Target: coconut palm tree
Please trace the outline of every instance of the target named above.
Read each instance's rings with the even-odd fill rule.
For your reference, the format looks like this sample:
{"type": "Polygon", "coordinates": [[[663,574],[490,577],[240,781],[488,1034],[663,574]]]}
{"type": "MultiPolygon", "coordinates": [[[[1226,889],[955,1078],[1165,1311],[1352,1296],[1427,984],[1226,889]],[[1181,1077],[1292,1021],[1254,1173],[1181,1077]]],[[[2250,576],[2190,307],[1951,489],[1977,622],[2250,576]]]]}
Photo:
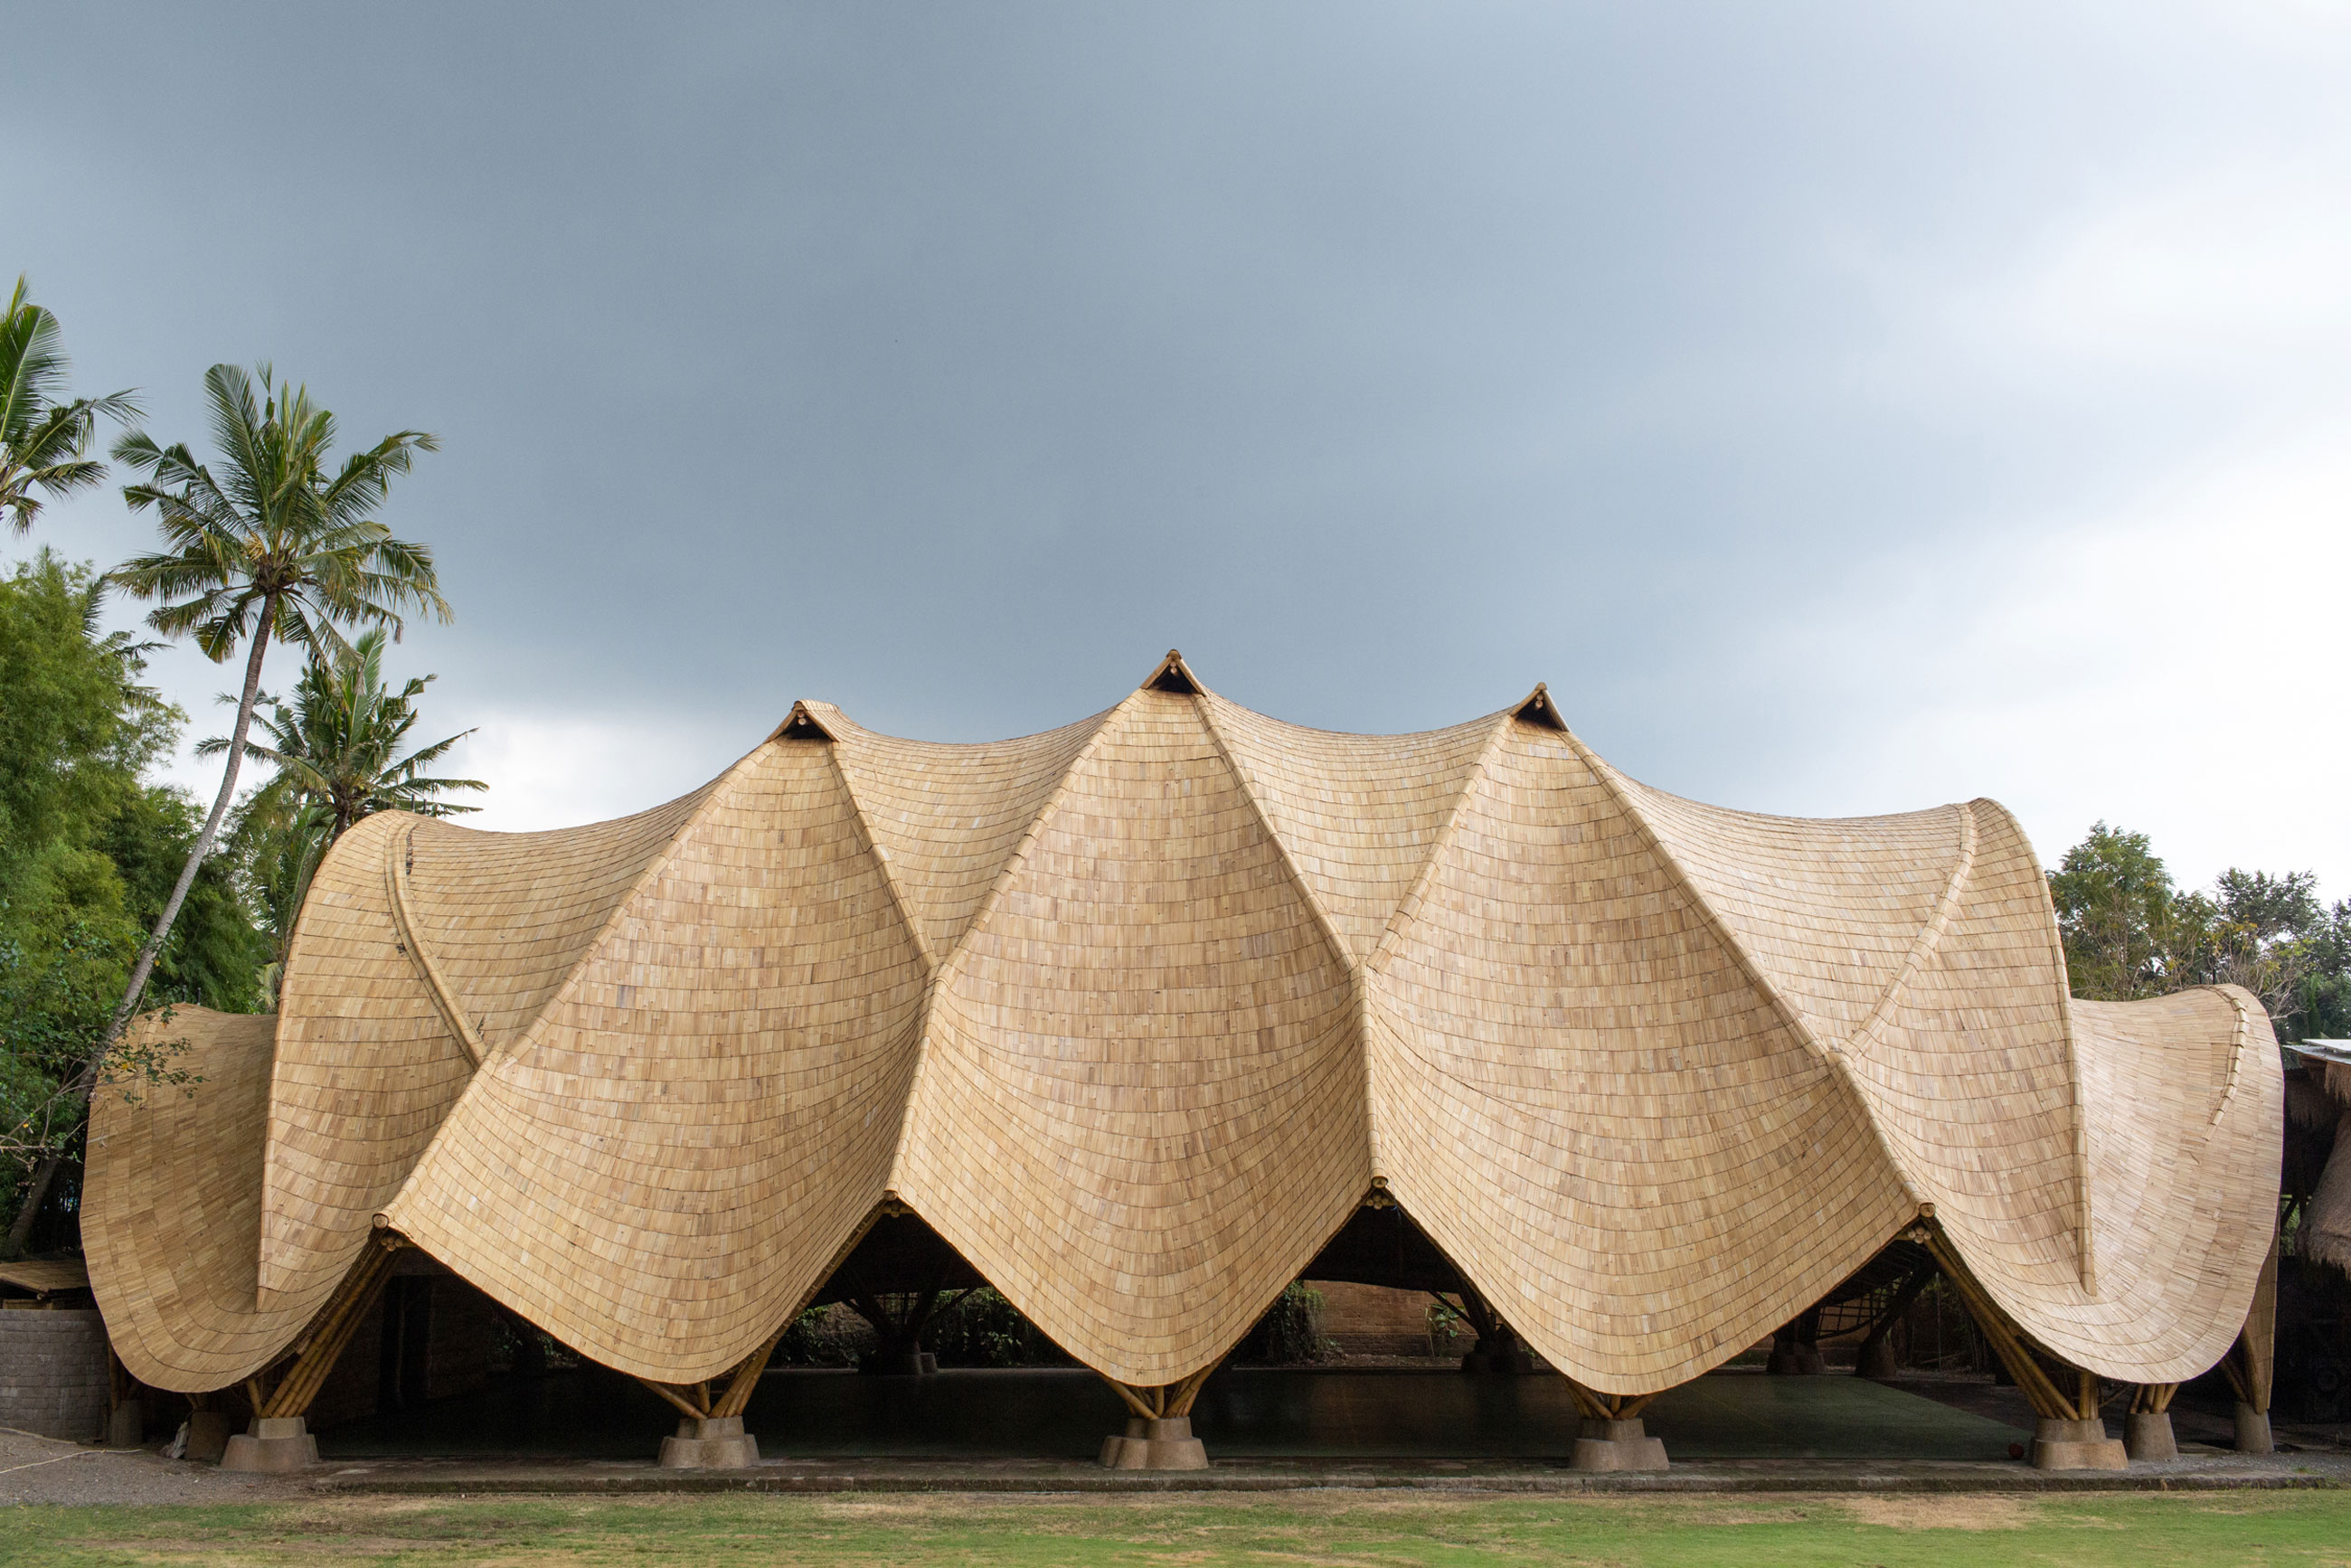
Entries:
{"type": "MultiPolygon", "coordinates": [[[[243,805],[232,840],[277,950],[269,979],[273,995],[308,886],[326,850],[358,820],[385,810],[443,817],[479,809],[439,798],[452,791],[486,789],[479,779],[430,777],[424,771],[474,730],[463,732],[400,755],[419,716],[415,703],[434,676],[411,678],[397,694],[387,688],[382,671],[386,634],[373,627],[354,640],[350,654],[330,653],[309,661],[290,703],[268,701],[266,712],[256,711],[256,725],[266,741],[247,740],[246,756],[274,765],[277,775],[243,805]]],[[[213,737],[198,747],[199,756],[219,756],[228,748],[226,737],[213,737]]]]}
{"type": "Polygon", "coordinates": [[[54,498],[100,482],[105,464],[85,457],[99,415],[128,423],[141,413],[133,393],[126,390],[99,398],[63,400],[69,368],[61,348],[61,332],[53,314],[27,299],[27,279],[21,274],[0,322],[0,516],[7,517],[16,534],[27,531],[43,507],[36,489],[54,498]]]}
{"type": "MultiPolygon", "coordinates": [[[[387,634],[377,627],[360,634],[348,653],[333,652],[313,659],[305,669],[291,704],[273,701],[255,720],[269,743],[247,740],[246,756],[273,764],[278,771],[262,794],[283,796],[326,810],[329,844],[364,816],[394,810],[437,817],[480,810],[438,798],[450,791],[486,789],[481,780],[429,777],[423,772],[474,731],[469,729],[399,756],[420,716],[414,703],[434,676],[412,677],[396,695],[385,684],[382,666],[387,634]]],[[[214,737],[198,746],[199,756],[220,756],[230,742],[214,737]]]]}
{"type": "MultiPolygon", "coordinates": [[[[205,372],[206,403],[220,457],[218,470],[198,462],[185,444],[162,448],[140,430],[118,441],[111,455],[147,479],[122,491],[133,511],[156,510],[166,549],[123,562],[107,580],[136,598],[161,601],[147,623],[167,636],[191,635],[208,658],[223,663],[246,645],[245,675],[219,792],[153,931],[138,954],[110,1027],[68,1086],[69,1103],[85,1105],[133,1015],[163,944],[202,863],[213,849],[235,791],[272,637],[318,651],[349,649],[340,627],[383,626],[399,634],[403,610],[450,617],[426,547],[395,538],[372,515],[417,452],[438,449],[434,435],[401,431],[329,469],[338,426],[303,387],[277,388],[266,364],[258,369],[259,386],[239,367],[222,364],[205,372]]],[[[19,1249],[61,1157],[54,1154],[43,1161],[9,1238],[10,1249],[19,1249]]]]}

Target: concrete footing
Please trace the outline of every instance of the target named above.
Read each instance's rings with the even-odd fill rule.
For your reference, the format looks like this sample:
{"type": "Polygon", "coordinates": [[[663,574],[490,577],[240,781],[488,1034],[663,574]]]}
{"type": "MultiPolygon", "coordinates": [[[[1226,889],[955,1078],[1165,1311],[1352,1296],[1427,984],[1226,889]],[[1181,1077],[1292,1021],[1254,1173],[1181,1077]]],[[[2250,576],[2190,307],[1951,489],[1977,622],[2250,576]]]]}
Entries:
{"type": "Polygon", "coordinates": [[[1592,1471],[1663,1470],[1670,1468],[1662,1440],[1646,1435],[1643,1420],[1583,1418],[1570,1460],[1571,1469],[1592,1471]]]}
{"type": "Polygon", "coordinates": [[[209,1462],[222,1461],[233,1432],[233,1422],[228,1413],[221,1410],[195,1410],[189,1416],[187,1445],[183,1454],[186,1458],[209,1462]]]}
{"type": "Polygon", "coordinates": [[[1766,1373],[1774,1375],[1818,1375],[1825,1372],[1825,1360],[1816,1345],[1800,1343],[1776,1344],[1767,1357],[1766,1373]]]}
{"type": "Polygon", "coordinates": [[[2072,1420],[2043,1418],[2038,1421],[2031,1454],[2031,1465],[2043,1470],[2127,1469],[2129,1456],[2123,1441],[2108,1437],[2103,1419],[2072,1420]]]}
{"type": "Polygon", "coordinates": [[[1858,1350],[1855,1371],[1857,1376],[1875,1381],[1889,1381],[1898,1378],[1903,1373],[1891,1339],[1882,1337],[1876,1340],[1866,1342],[1858,1350]]]}
{"type": "Polygon", "coordinates": [[[220,1468],[232,1471],[277,1472],[298,1470],[319,1463],[316,1438],[308,1433],[305,1417],[255,1417],[247,1432],[230,1436],[225,1444],[220,1468]]]}
{"type": "Polygon", "coordinates": [[[2266,1455],[2274,1451],[2269,1416],[2266,1411],[2256,1410],[2243,1402],[2234,1406],[2235,1448],[2239,1453],[2266,1455]]]}
{"type": "Polygon", "coordinates": [[[1130,1418],[1124,1434],[1105,1437],[1099,1459],[1103,1468],[1125,1470],[1203,1470],[1209,1468],[1203,1442],[1192,1436],[1189,1416],[1154,1419],[1130,1418]]]}
{"type": "Polygon", "coordinates": [[[110,1414],[107,1433],[107,1443],[110,1448],[123,1448],[141,1447],[144,1439],[144,1413],[142,1400],[131,1398],[114,1406],[110,1414]]]}
{"type": "Polygon", "coordinates": [[[2134,1460],[2155,1460],[2178,1458],[2179,1451],[2170,1415],[2168,1410],[2159,1412],[2132,1412],[2126,1415],[2124,1443],[2128,1458],[2134,1460]]]}
{"type": "Polygon", "coordinates": [[[759,1462],[757,1437],[745,1433],[742,1416],[681,1419],[677,1434],[663,1439],[658,1459],[658,1468],[714,1469],[750,1468],[759,1462]]]}

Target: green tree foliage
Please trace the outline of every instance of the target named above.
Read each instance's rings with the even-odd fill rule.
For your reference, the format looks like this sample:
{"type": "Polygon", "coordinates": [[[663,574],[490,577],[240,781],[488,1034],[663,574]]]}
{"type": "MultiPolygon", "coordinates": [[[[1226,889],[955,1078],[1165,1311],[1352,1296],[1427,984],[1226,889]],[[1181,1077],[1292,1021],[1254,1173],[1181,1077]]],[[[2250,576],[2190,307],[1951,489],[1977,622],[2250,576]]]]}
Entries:
{"type": "MultiPolygon", "coordinates": [[[[0,581],[0,1147],[23,1164],[30,1155],[73,1143],[81,1111],[64,1085],[105,1030],[144,931],[162,906],[195,835],[195,809],[184,795],[141,777],[173,747],[182,717],[140,684],[145,646],[96,632],[100,590],[90,574],[43,552],[0,581]]],[[[157,998],[238,1010],[256,1005],[266,945],[254,929],[223,858],[203,865],[186,901],[188,913],[157,958],[157,998]]],[[[169,1084],[176,1069],[160,1059],[131,1076],[169,1084]]],[[[18,1182],[0,1183],[0,1204],[12,1207],[18,1182]]]]}
{"type": "Polygon", "coordinates": [[[2049,874],[2074,995],[2091,999],[2133,999],[2208,984],[2238,984],[2260,997],[2283,1040],[2341,1032],[2351,1020],[2351,904],[2321,904],[2313,872],[2273,873],[2232,868],[2221,873],[2210,891],[2181,891],[2146,836],[2100,823],[2049,874]]]}
{"type": "MultiPolygon", "coordinates": [[[[272,988],[282,969],[297,915],[316,867],[334,841],[360,819],[390,810],[439,817],[479,810],[441,799],[451,791],[485,789],[481,780],[429,776],[426,771],[472,730],[402,752],[419,718],[417,701],[434,676],[412,678],[394,693],[383,678],[386,634],[380,627],[362,633],[346,653],[329,649],[309,661],[290,703],[271,700],[256,722],[266,743],[248,741],[246,755],[276,768],[272,780],[246,799],[231,836],[231,854],[244,869],[248,894],[273,943],[272,988]]],[[[198,747],[200,755],[218,755],[228,747],[225,737],[214,737],[198,747]]]]}
{"type": "Polygon", "coordinates": [[[27,298],[27,281],[21,274],[0,322],[0,512],[18,534],[27,531],[42,508],[42,495],[56,498],[100,482],[105,465],[87,457],[97,418],[102,415],[128,423],[141,412],[132,394],[126,391],[90,400],[65,397],[69,370],[56,317],[27,298]]]}
{"type": "Polygon", "coordinates": [[[2152,849],[2148,835],[2114,829],[2100,821],[2048,878],[2064,937],[2073,994],[2091,999],[2131,999],[2177,989],[2166,969],[2176,894],[2172,878],[2152,849]]]}
{"type": "MultiPolygon", "coordinates": [[[[165,448],[136,430],[116,444],[114,457],[147,479],[123,490],[133,510],[155,510],[167,549],[124,562],[109,578],[137,597],[159,601],[148,623],[167,636],[192,635],[207,657],[221,663],[246,646],[246,669],[219,791],[146,944],[134,962],[107,1044],[127,1025],[199,866],[208,857],[235,794],[271,637],[318,651],[348,652],[340,626],[401,628],[402,610],[422,610],[449,619],[428,549],[397,538],[372,515],[386,498],[392,479],[409,471],[415,452],[438,449],[435,437],[414,430],[399,432],[331,466],[337,421],[301,387],[277,389],[266,364],[256,381],[235,366],[214,365],[205,376],[207,403],[221,459],[217,474],[183,444],[165,448]]],[[[80,1076],[84,1092],[95,1080],[96,1056],[80,1076]]]]}
{"type": "MultiPolygon", "coordinates": [[[[473,730],[461,732],[401,755],[420,716],[414,704],[434,676],[412,677],[397,694],[389,689],[382,671],[387,637],[380,628],[362,633],[347,652],[329,651],[306,666],[291,704],[273,701],[256,722],[268,743],[247,742],[247,756],[270,763],[278,770],[261,794],[287,797],[325,809],[334,839],[365,816],[392,810],[441,817],[480,809],[440,799],[450,791],[486,789],[482,780],[431,777],[424,772],[473,730]]],[[[225,737],[204,741],[199,755],[217,756],[228,747],[225,737]]]]}
{"type": "MultiPolygon", "coordinates": [[[[273,637],[308,648],[343,648],[341,627],[401,626],[403,609],[448,617],[428,549],[396,538],[373,515],[417,452],[438,447],[434,436],[402,431],[333,465],[336,419],[299,387],[277,388],[266,365],[256,380],[234,365],[214,365],[205,375],[206,403],[220,456],[216,472],[183,444],[162,447],[138,430],[116,443],[113,457],[144,477],[122,491],[132,510],[156,512],[165,549],[124,562],[107,580],[139,598],[159,601],[148,623],[167,636],[191,635],[205,656],[221,663],[245,648],[246,668],[221,786],[131,967],[114,1014],[66,1086],[68,1098],[83,1101],[97,1086],[139,1005],[233,802],[267,649],[273,637]]],[[[5,1246],[20,1250],[29,1223],[64,1157],[60,1148],[43,1157],[5,1246]]]]}

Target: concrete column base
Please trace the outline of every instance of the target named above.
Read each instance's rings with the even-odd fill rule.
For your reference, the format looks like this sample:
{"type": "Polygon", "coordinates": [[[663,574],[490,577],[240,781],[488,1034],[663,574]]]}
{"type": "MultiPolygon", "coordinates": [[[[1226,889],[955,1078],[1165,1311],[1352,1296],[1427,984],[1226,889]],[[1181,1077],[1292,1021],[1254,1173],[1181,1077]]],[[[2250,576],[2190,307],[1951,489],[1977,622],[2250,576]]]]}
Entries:
{"type": "Polygon", "coordinates": [[[1099,1458],[1102,1467],[1118,1469],[1199,1470],[1210,1468],[1203,1442],[1192,1436],[1188,1416],[1156,1419],[1130,1418],[1124,1434],[1105,1437],[1099,1458]]]}
{"type": "Polygon", "coordinates": [[[1641,1418],[1617,1420],[1585,1418],[1580,1422],[1579,1437],[1571,1454],[1570,1468],[1581,1471],[1662,1470],[1670,1468],[1662,1440],[1647,1436],[1641,1418]]]}
{"type": "Polygon", "coordinates": [[[248,1431],[227,1438],[220,1467],[228,1471],[277,1472],[299,1470],[319,1462],[315,1437],[308,1433],[304,1416],[286,1417],[256,1417],[248,1431]]]}
{"type": "Polygon", "coordinates": [[[2129,1458],[2124,1442],[2107,1437],[2103,1419],[2072,1420],[2043,1418],[2038,1421],[2030,1462],[2035,1468],[2049,1470],[2100,1469],[2126,1470],[2129,1458]]]}
{"type": "Polygon", "coordinates": [[[232,1434],[232,1420],[227,1412],[219,1410],[196,1410],[189,1417],[187,1444],[184,1453],[185,1458],[218,1463],[224,1457],[232,1434]]]}
{"type": "Polygon", "coordinates": [[[1784,1347],[1775,1346],[1767,1358],[1766,1374],[1777,1375],[1813,1375],[1823,1374],[1825,1367],[1824,1360],[1817,1346],[1798,1344],[1784,1347]]]}
{"type": "Polygon", "coordinates": [[[760,1460],[756,1437],[744,1432],[742,1416],[681,1419],[676,1435],[663,1438],[657,1467],[667,1469],[739,1469],[756,1466],[760,1460]]]}
{"type": "Polygon", "coordinates": [[[2124,1442],[2128,1458],[2134,1460],[2156,1460],[2177,1458],[2179,1454],[2171,1416],[2168,1412],[2132,1412],[2126,1415],[2124,1442]]]}
{"type": "Polygon", "coordinates": [[[1877,1381],[1890,1381],[1900,1377],[1901,1368],[1890,1338],[1881,1338],[1862,1345],[1857,1355],[1855,1372],[1862,1378],[1877,1381]]]}
{"type": "Polygon", "coordinates": [[[2273,1436],[2268,1413],[2239,1402],[2234,1407],[2235,1450],[2241,1453],[2266,1455],[2274,1451],[2273,1436]]]}

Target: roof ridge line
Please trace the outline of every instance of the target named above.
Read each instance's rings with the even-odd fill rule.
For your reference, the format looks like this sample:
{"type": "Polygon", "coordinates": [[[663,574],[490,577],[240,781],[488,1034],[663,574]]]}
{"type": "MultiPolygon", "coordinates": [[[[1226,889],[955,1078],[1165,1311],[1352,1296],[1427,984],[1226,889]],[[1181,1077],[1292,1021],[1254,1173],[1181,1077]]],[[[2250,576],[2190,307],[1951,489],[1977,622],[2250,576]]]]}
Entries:
{"type": "Polygon", "coordinates": [[[1772,1012],[1845,1092],[1906,1194],[1914,1204],[1926,1201],[1904,1163],[1897,1156],[1841,1051],[1833,1051],[1813,1032],[1761,969],[1638,806],[1626,779],[1568,730],[1563,737],[1635,828],[1644,844],[1655,855],[1750,984],[1765,998],[1772,1012]]]}
{"type": "Polygon", "coordinates": [[[2007,807],[1987,797],[1979,797],[1969,805],[1991,807],[2004,818],[2020,846],[2038,894],[2042,930],[2055,963],[2060,998],[2059,1012],[2070,1095],[2074,1173],[2078,1194],[2076,1219],[2077,1278],[2085,1292],[2094,1297],[2097,1294],[2086,1110],[2081,1051],[2074,1023],[2069,974],[2063,938],[2046,874],[2028,835],[2007,807]]]}
{"type": "MultiPolygon", "coordinates": [[[[593,936],[581,947],[580,956],[530,1021],[517,1031],[498,1054],[500,1062],[511,1061],[536,1044],[555,1008],[569,995],[580,973],[605,946],[653,879],[665,872],[685,837],[709,815],[718,799],[768,747],[764,741],[705,786],[703,796],[618,898],[593,936]]],[[[478,1069],[453,1103],[392,1195],[374,1212],[381,1221],[409,1194],[417,1174],[431,1162],[468,1100],[490,1076],[478,1069]]]]}
{"type": "Polygon", "coordinates": [[[1405,923],[1407,913],[1416,911],[1434,873],[1438,858],[1458,835],[1469,800],[1501,742],[1518,718],[1518,706],[1490,715],[1491,727],[1467,770],[1441,826],[1431,838],[1427,852],[1406,890],[1374,941],[1363,963],[1364,1092],[1375,1157],[1374,1173],[1384,1184],[1386,1178],[1376,1160],[1380,1145],[1379,1100],[1373,1084],[1373,1057],[1371,983],[1375,968],[1405,923]]]}
{"type": "Polygon", "coordinates": [[[2229,1065],[2222,1092],[2207,1121],[2207,1127],[2217,1126],[2233,1099],[2240,1082],[2241,1062],[2250,1043],[2250,1016],[2240,994],[2243,988],[2224,983],[2214,983],[2199,988],[2218,994],[2231,1006],[2235,1015],[2229,1065]]]}
{"type": "Polygon", "coordinates": [[[470,1065],[477,1071],[491,1055],[489,1045],[462,1004],[455,987],[444,974],[421,933],[409,902],[409,877],[413,871],[414,824],[403,830],[396,828],[386,834],[385,867],[391,911],[402,949],[421,976],[461,1051],[470,1059],[470,1065]]]}
{"type": "Polygon", "coordinates": [[[1296,862],[1289,845],[1266,810],[1248,769],[1241,763],[1216,716],[1215,705],[1225,701],[1203,689],[1193,694],[1194,707],[1298,894],[1306,904],[1328,948],[1336,956],[1348,981],[1363,1085],[1373,1181],[1384,1185],[1375,1111],[1370,1085],[1370,1010],[1368,979],[1364,964],[1356,958],[1296,862]]]}
{"type": "Polygon", "coordinates": [[[1511,724],[1517,721],[1520,705],[1489,715],[1492,727],[1468,768],[1465,772],[1444,822],[1431,839],[1427,852],[1406,891],[1388,917],[1364,964],[1368,977],[1391,945],[1409,912],[1415,911],[1433,874],[1438,858],[1457,835],[1469,799],[1511,724]]]}
{"type": "Polygon", "coordinates": [[[914,1115],[932,1060],[933,1024],[940,999],[972,937],[986,925],[1031,852],[1043,827],[1060,809],[1079,769],[1095,754],[1115,722],[1140,693],[1142,688],[1098,715],[1095,728],[1072,758],[1005,862],[951,947],[940,956],[929,977],[917,1015],[916,1057],[885,1177],[885,1192],[897,1193],[900,1187],[914,1115]]]}
{"type": "Polygon", "coordinates": [[[926,976],[935,973],[939,966],[896,873],[890,852],[874,828],[850,770],[842,759],[842,748],[836,737],[834,744],[827,748],[829,761],[850,803],[852,815],[869,853],[879,869],[884,885],[925,966],[926,976]]]}
{"type": "Polygon", "coordinates": [[[1922,927],[1870,1014],[1857,1026],[1843,1045],[1831,1048],[1846,1054],[1877,1040],[1917,971],[1935,955],[1970,884],[1980,837],[1970,804],[1960,801],[1952,807],[1959,814],[1959,847],[1935,909],[1922,927]]]}

